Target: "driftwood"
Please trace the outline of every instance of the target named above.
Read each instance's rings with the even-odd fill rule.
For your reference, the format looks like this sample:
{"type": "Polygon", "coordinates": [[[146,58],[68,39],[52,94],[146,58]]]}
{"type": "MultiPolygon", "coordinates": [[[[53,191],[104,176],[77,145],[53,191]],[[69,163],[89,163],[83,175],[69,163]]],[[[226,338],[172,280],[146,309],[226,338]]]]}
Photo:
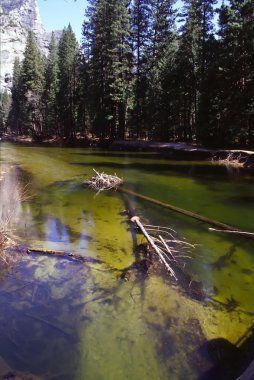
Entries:
{"type": "Polygon", "coordinates": [[[149,246],[155,253],[158,257],[160,262],[161,262],[172,277],[177,280],[176,273],[172,267],[172,263],[178,266],[182,258],[190,258],[190,256],[182,253],[187,249],[196,247],[195,246],[187,242],[177,239],[174,235],[175,231],[169,228],[161,227],[157,226],[145,225],[141,223],[139,217],[133,216],[130,220],[135,223],[145,237],[147,241],[149,246]],[[181,248],[181,252],[179,251],[179,247],[181,248]]]}
{"type": "Polygon", "coordinates": [[[95,169],[93,169],[96,174],[89,180],[83,182],[98,193],[105,190],[116,189],[123,184],[123,179],[119,178],[116,174],[114,175],[109,175],[102,172],[102,173],[97,172],[95,169]]]}
{"type": "Polygon", "coordinates": [[[51,255],[60,256],[64,258],[69,259],[76,261],[88,263],[102,263],[102,261],[91,257],[85,256],[80,255],[75,253],[62,251],[52,250],[47,250],[35,248],[30,248],[26,250],[27,254],[36,253],[34,254],[51,255]]]}

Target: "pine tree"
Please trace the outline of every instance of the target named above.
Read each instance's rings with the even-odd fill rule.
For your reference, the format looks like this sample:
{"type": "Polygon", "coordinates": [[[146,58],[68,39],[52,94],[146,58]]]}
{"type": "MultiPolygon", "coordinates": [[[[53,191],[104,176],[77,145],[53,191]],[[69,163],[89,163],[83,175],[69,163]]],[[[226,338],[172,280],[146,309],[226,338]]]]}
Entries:
{"type": "Polygon", "coordinates": [[[112,74],[110,86],[111,94],[111,99],[115,109],[115,130],[112,134],[112,137],[116,137],[119,139],[124,139],[126,130],[126,119],[131,89],[132,71],[132,51],[130,43],[130,15],[127,6],[128,4],[126,0],[114,0],[112,5],[114,12],[112,12],[111,37],[112,35],[111,45],[109,48],[109,52],[111,56],[112,64],[112,74]]]}
{"type": "Polygon", "coordinates": [[[44,63],[37,45],[33,32],[29,31],[28,34],[26,46],[24,54],[24,59],[22,63],[21,77],[22,97],[22,125],[27,129],[22,132],[31,132],[34,138],[40,138],[43,132],[44,114],[42,98],[44,87],[44,63]]]}
{"type": "Polygon", "coordinates": [[[12,81],[13,85],[12,88],[12,98],[11,111],[9,115],[9,122],[11,130],[19,134],[21,133],[21,97],[22,92],[21,85],[21,66],[19,58],[15,58],[13,72],[13,77],[12,81]]]}
{"type": "Polygon", "coordinates": [[[76,132],[77,109],[76,105],[78,69],[79,46],[74,33],[70,25],[63,31],[59,44],[59,90],[58,94],[59,116],[59,120],[61,128],[61,136],[68,138],[75,138],[76,132]]]}
{"type": "MultiPolygon", "coordinates": [[[[178,57],[178,77],[180,81],[178,94],[179,98],[179,113],[180,117],[179,122],[180,126],[179,135],[180,138],[191,139],[196,132],[196,126],[199,114],[200,102],[200,97],[204,88],[204,84],[207,74],[207,69],[209,65],[209,48],[212,42],[213,36],[213,7],[216,0],[185,0],[183,12],[182,16],[186,19],[181,31],[180,43],[178,57]]],[[[201,128],[205,126],[200,122],[201,128]]]]}
{"type": "Polygon", "coordinates": [[[91,92],[92,96],[91,113],[91,118],[93,121],[94,131],[102,137],[123,138],[126,130],[126,117],[128,109],[128,103],[130,95],[132,64],[132,52],[130,42],[130,17],[126,0],[99,0],[92,2],[89,9],[90,19],[85,25],[83,33],[84,37],[87,54],[89,61],[89,68],[91,80],[91,92]]]}
{"type": "Polygon", "coordinates": [[[165,67],[170,70],[172,70],[170,63],[172,60],[172,53],[174,56],[176,49],[175,16],[175,12],[173,8],[174,0],[154,0],[152,3],[152,17],[150,31],[151,37],[150,44],[147,55],[148,63],[148,87],[146,105],[147,103],[147,109],[146,113],[148,117],[146,123],[152,136],[165,140],[169,139],[170,121],[171,115],[170,117],[171,110],[168,106],[168,102],[167,95],[164,91],[165,77],[165,67]]]}
{"type": "Polygon", "coordinates": [[[110,120],[112,117],[109,113],[109,100],[107,94],[109,94],[108,77],[107,71],[112,67],[108,57],[107,50],[109,35],[109,22],[106,18],[108,12],[108,8],[104,0],[92,0],[87,10],[87,15],[88,21],[84,23],[83,32],[83,46],[86,60],[89,67],[89,74],[91,79],[89,91],[90,93],[90,116],[92,124],[92,131],[96,134],[105,137],[109,135],[110,131],[110,120]]]}
{"type": "Polygon", "coordinates": [[[90,111],[89,113],[90,105],[90,94],[89,90],[90,88],[90,84],[89,65],[83,54],[79,54],[79,61],[78,68],[79,66],[78,75],[77,100],[77,132],[83,135],[88,135],[91,130],[90,111]]]}
{"type": "Polygon", "coordinates": [[[243,114],[244,118],[243,123],[244,128],[247,142],[250,146],[254,147],[254,5],[253,1],[250,0],[245,2],[242,8],[242,12],[243,26],[241,35],[242,47],[242,52],[241,59],[242,57],[243,76],[242,80],[243,86],[243,114]]]}
{"type": "Polygon", "coordinates": [[[7,132],[7,123],[10,106],[11,101],[10,96],[7,91],[6,88],[3,93],[0,93],[0,134],[4,132],[7,132]]]}
{"type": "Polygon", "coordinates": [[[52,135],[50,134],[59,135],[59,114],[57,101],[57,97],[59,90],[59,70],[58,47],[55,38],[54,34],[52,32],[51,40],[49,48],[49,54],[46,65],[45,80],[45,91],[44,95],[45,109],[45,134],[52,135]]]}
{"type": "Polygon", "coordinates": [[[134,55],[134,74],[135,84],[133,89],[134,91],[134,105],[132,115],[132,122],[135,126],[133,133],[138,137],[142,137],[145,132],[144,122],[145,116],[145,99],[147,88],[147,53],[151,38],[150,34],[151,10],[151,0],[134,0],[131,11],[132,23],[132,40],[134,55]]]}
{"type": "Polygon", "coordinates": [[[244,2],[237,0],[232,0],[228,5],[222,4],[219,15],[219,50],[217,62],[217,68],[215,80],[215,88],[213,100],[211,106],[212,111],[210,116],[211,134],[213,138],[222,144],[253,144],[254,136],[254,115],[253,111],[254,99],[254,55],[253,51],[254,41],[254,6],[253,2],[248,0],[244,2]]]}
{"type": "Polygon", "coordinates": [[[11,111],[9,115],[9,119],[8,122],[12,131],[18,134],[22,134],[21,118],[22,96],[21,74],[21,64],[19,60],[19,58],[15,58],[13,71],[12,88],[12,96],[11,111]]]}

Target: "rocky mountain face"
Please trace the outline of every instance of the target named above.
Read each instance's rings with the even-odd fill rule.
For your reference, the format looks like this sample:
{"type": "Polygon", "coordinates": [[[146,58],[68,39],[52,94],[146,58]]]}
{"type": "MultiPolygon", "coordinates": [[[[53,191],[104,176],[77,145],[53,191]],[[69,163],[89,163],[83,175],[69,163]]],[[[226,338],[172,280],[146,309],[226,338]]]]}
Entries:
{"type": "MultiPolygon", "coordinates": [[[[1,92],[5,88],[9,89],[11,86],[11,79],[13,68],[13,64],[16,57],[18,57],[22,61],[25,48],[27,35],[29,29],[33,31],[36,37],[39,46],[43,54],[47,55],[51,34],[46,32],[41,22],[39,12],[37,0],[1,0],[0,3],[0,75],[1,92]]],[[[61,31],[55,31],[56,37],[60,37],[61,31]]]]}

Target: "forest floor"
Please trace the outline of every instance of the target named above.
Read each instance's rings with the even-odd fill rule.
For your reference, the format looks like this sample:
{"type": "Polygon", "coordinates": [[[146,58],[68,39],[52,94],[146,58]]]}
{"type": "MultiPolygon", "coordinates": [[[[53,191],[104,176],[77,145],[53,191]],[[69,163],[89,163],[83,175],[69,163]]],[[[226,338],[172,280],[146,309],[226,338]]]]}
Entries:
{"type": "Polygon", "coordinates": [[[163,142],[140,140],[118,140],[114,141],[95,139],[80,136],[76,139],[72,141],[63,140],[55,138],[50,139],[39,142],[34,142],[31,137],[25,136],[16,136],[6,134],[1,137],[1,141],[10,141],[19,144],[50,146],[68,146],[77,147],[98,148],[102,148],[106,150],[115,151],[144,152],[155,152],[159,157],[177,160],[198,161],[212,161],[231,166],[242,167],[254,169],[254,151],[242,149],[212,149],[195,143],[177,142],[163,142]]]}

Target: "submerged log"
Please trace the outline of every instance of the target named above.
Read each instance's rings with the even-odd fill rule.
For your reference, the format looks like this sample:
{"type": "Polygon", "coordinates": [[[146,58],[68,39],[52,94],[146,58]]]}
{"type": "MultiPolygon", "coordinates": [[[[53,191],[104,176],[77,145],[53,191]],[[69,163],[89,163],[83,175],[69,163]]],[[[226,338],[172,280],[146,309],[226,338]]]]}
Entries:
{"type": "Polygon", "coordinates": [[[80,255],[75,253],[62,251],[52,250],[47,250],[35,248],[30,248],[26,250],[27,254],[36,253],[34,254],[51,255],[60,256],[67,259],[71,259],[76,261],[88,263],[102,263],[102,261],[91,257],[85,256],[80,255]]]}

